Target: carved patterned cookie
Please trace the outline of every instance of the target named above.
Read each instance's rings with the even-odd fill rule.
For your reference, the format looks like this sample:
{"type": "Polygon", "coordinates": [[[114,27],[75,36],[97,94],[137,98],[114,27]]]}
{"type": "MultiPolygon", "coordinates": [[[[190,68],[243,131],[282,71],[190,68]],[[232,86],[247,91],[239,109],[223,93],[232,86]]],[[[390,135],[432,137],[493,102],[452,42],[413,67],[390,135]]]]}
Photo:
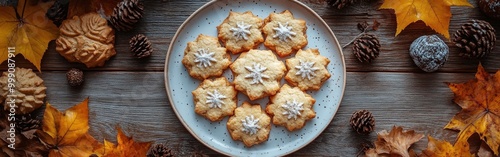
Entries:
{"type": "Polygon", "coordinates": [[[297,130],[303,128],[306,122],[307,121],[314,118],[316,116],[315,112],[312,107],[315,102],[315,99],[298,88],[296,87],[293,88],[286,84],[278,91],[276,95],[270,97],[269,103],[266,108],[266,112],[273,117],[272,121],[274,124],[286,127],[290,131],[297,130]]]}
{"type": "Polygon", "coordinates": [[[295,57],[286,60],[286,64],[288,71],[285,77],[285,80],[292,85],[298,87],[302,90],[319,90],[323,83],[330,78],[331,75],[326,68],[330,60],[325,57],[320,55],[318,49],[308,49],[306,50],[299,50],[295,56],[295,57]]]}
{"type": "Polygon", "coordinates": [[[217,27],[218,33],[218,37],[224,44],[226,48],[234,54],[249,50],[256,47],[265,40],[264,39],[261,32],[261,28],[263,24],[263,20],[252,13],[252,12],[248,11],[243,13],[234,12],[230,12],[228,17],[217,27]]]}
{"type": "Polygon", "coordinates": [[[202,80],[207,78],[213,76],[217,77],[222,75],[223,71],[231,64],[231,59],[225,48],[220,45],[218,40],[216,37],[212,37],[200,34],[195,41],[188,42],[187,46],[184,52],[184,57],[182,61],[184,65],[188,70],[190,75],[195,78],[202,80]]]}
{"type": "Polygon", "coordinates": [[[308,44],[306,32],[307,28],[305,20],[295,19],[290,11],[286,10],[281,13],[271,13],[264,21],[263,32],[265,36],[265,40],[264,45],[270,49],[274,51],[281,57],[289,56],[293,52],[300,49],[308,44]]]}
{"type": "Polygon", "coordinates": [[[200,115],[205,117],[211,121],[217,121],[222,120],[225,116],[229,116],[233,115],[234,110],[237,106],[237,92],[234,88],[232,84],[224,77],[220,77],[213,80],[207,79],[202,82],[196,90],[192,91],[195,107],[195,112],[200,115]]]}
{"type": "Polygon", "coordinates": [[[279,90],[280,86],[280,81],[284,74],[286,70],[286,68],[283,62],[279,61],[275,55],[269,50],[252,50],[243,53],[229,66],[233,72],[235,76],[234,80],[235,88],[239,91],[247,95],[251,100],[255,100],[266,96],[273,95],[279,90]]]}
{"type": "Polygon", "coordinates": [[[244,102],[240,107],[236,108],[235,115],[230,117],[227,123],[227,128],[233,140],[237,140],[242,141],[248,147],[264,142],[269,138],[271,127],[270,122],[271,124],[271,119],[266,113],[262,111],[261,106],[258,104],[252,105],[248,102],[244,102]]]}

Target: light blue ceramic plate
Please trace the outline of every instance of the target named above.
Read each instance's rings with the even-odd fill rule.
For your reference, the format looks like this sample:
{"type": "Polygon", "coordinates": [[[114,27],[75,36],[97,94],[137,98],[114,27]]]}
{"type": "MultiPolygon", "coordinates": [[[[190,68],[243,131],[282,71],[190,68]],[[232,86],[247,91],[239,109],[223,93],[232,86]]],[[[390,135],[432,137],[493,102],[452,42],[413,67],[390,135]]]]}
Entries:
{"type": "MultiPolygon", "coordinates": [[[[273,0],[242,0],[238,1],[228,0],[218,0],[209,2],[193,13],[179,28],[172,40],[166,56],[165,75],[166,90],[173,109],[182,123],[192,135],[209,148],[226,155],[233,156],[281,156],[294,152],[310,143],[329,125],[338,109],[344,93],[346,77],[344,58],[337,40],[330,28],[316,13],[305,5],[297,1],[273,0]],[[194,40],[201,33],[212,36],[217,36],[217,26],[227,17],[230,11],[242,12],[251,11],[256,15],[264,19],[272,12],[281,12],[286,9],[290,10],[296,18],[304,19],[307,23],[307,33],[309,44],[303,49],[312,48],[318,48],[321,54],[329,58],[331,62],[327,67],[332,76],[319,91],[309,92],[316,100],[314,106],[317,116],[306,124],[301,130],[290,132],[283,127],[273,125],[268,141],[247,149],[242,142],[232,140],[226,128],[227,117],[219,122],[211,122],[203,117],[198,115],[194,111],[193,98],[191,92],[202,82],[189,76],[187,70],[181,62],[187,43],[194,40]]],[[[263,98],[252,103],[259,103],[264,110],[269,98],[263,98]]],[[[249,99],[244,94],[238,93],[238,105],[249,99]]],[[[228,68],[224,74],[231,82],[233,77],[231,72],[228,68]]],[[[232,55],[233,62],[238,55],[232,55]]],[[[258,49],[266,49],[262,44],[258,49]]]]}

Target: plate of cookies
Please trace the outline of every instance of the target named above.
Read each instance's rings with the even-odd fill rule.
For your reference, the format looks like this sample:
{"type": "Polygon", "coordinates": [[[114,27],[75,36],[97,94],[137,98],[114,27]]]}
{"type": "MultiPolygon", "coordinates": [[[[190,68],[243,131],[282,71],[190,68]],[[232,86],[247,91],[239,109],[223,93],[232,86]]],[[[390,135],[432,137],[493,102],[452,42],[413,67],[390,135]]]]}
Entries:
{"type": "Polygon", "coordinates": [[[346,82],[346,71],[343,54],[335,36],[327,24],[312,10],[300,2],[293,0],[286,1],[280,0],[215,0],[209,2],[193,13],[180,27],[172,39],[167,53],[165,67],[165,84],[170,103],[179,120],[195,138],[208,147],[220,153],[230,156],[281,156],[289,154],[302,148],[314,140],[330,124],[338,109],[343,96],[346,82]]]}

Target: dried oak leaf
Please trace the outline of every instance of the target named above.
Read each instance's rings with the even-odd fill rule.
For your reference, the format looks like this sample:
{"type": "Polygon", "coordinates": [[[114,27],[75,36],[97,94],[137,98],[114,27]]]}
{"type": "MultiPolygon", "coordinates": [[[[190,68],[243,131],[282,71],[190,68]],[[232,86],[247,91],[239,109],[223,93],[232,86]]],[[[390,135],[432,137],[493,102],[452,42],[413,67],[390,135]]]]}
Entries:
{"type": "Polygon", "coordinates": [[[113,10],[121,0],[70,0],[69,2],[68,17],[70,18],[74,16],[78,16],[83,15],[90,12],[98,12],[102,13],[106,16],[110,16],[113,12],[113,10]]]}
{"type": "Polygon", "coordinates": [[[435,139],[430,136],[428,136],[428,144],[427,149],[423,150],[422,155],[421,153],[420,157],[440,157],[444,156],[449,157],[457,156],[464,157],[470,157],[474,156],[469,152],[469,145],[466,141],[464,144],[466,144],[462,146],[456,145],[454,146],[450,144],[450,143],[443,140],[439,140],[435,139]],[[466,148],[467,149],[462,149],[462,148],[466,148]]]}
{"type": "Polygon", "coordinates": [[[125,156],[142,157],[146,156],[152,144],[152,142],[138,142],[134,141],[132,137],[127,137],[123,132],[121,128],[117,128],[118,133],[117,134],[117,140],[118,144],[116,145],[106,140],[104,141],[104,145],[96,150],[96,155],[104,157],[121,157],[125,156]],[[98,155],[101,154],[103,155],[98,155]]]}
{"type": "Polygon", "coordinates": [[[420,20],[437,32],[443,35],[448,39],[450,38],[449,32],[448,30],[451,17],[451,13],[450,6],[466,6],[473,7],[467,0],[431,0],[433,1],[425,0],[384,0],[384,2],[379,9],[393,9],[395,12],[397,24],[396,36],[405,28],[410,24],[416,22],[420,20]]]}
{"type": "Polygon", "coordinates": [[[46,11],[49,9],[53,2],[33,4],[25,4],[27,0],[19,0],[17,8],[11,7],[0,7],[0,33],[0,63],[8,59],[8,47],[15,47],[15,51],[14,55],[21,54],[29,61],[35,65],[38,70],[40,69],[41,60],[48,46],[48,43],[58,37],[59,30],[45,15],[46,11]]]}
{"type": "Polygon", "coordinates": [[[417,133],[413,130],[407,130],[403,131],[403,128],[398,126],[398,127],[394,126],[390,132],[383,130],[379,132],[377,137],[377,141],[374,142],[375,148],[372,148],[365,151],[365,155],[369,157],[382,156],[399,156],[406,157],[417,156],[412,150],[408,150],[411,145],[419,140],[425,136],[417,133]]]}
{"type": "Polygon", "coordinates": [[[480,64],[474,79],[464,83],[447,83],[449,87],[454,94],[454,102],[460,106],[462,110],[454,116],[452,120],[445,126],[446,129],[459,130],[459,134],[457,138],[457,143],[466,143],[470,136],[477,132],[481,139],[486,142],[489,147],[494,151],[495,155],[499,155],[500,137],[500,70],[495,74],[490,76],[490,75],[480,64]]]}
{"type": "Polygon", "coordinates": [[[62,113],[47,103],[44,115],[42,130],[38,130],[37,134],[42,142],[49,148],[49,157],[60,157],[83,156],[90,156],[93,152],[94,148],[100,147],[102,144],[98,143],[88,132],[89,127],[88,124],[88,98],[82,102],[68,109],[63,113],[62,113]]]}

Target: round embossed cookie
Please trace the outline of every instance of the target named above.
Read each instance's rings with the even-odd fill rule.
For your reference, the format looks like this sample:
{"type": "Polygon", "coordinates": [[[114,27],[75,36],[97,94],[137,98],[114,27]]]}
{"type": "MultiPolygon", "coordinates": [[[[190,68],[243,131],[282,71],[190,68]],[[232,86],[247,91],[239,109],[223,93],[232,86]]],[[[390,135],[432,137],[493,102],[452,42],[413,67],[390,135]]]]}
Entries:
{"type": "Polygon", "coordinates": [[[273,95],[279,90],[280,86],[280,81],[284,74],[286,70],[286,68],[283,62],[279,61],[275,55],[269,50],[251,50],[243,53],[229,66],[233,72],[235,76],[234,80],[235,88],[239,91],[247,95],[251,100],[255,100],[266,96],[273,95]]]}
{"type": "Polygon", "coordinates": [[[281,13],[271,13],[264,21],[263,32],[265,36],[265,40],[264,45],[270,49],[273,50],[281,57],[289,56],[289,55],[307,45],[308,44],[306,32],[307,28],[305,20],[295,19],[290,11],[286,10],[281,13]]]}
{"type": "Polygon", "coordinates": [[[233,140],[237,140],[242,141],[248,147],[264,142],[269,138],[271,127],[270,122],[271,124],[271,119],[266,113],[262,111],[261,106],[258,104],[252,105],[248,102],[244,102],[240,107],[236,108],[235,115],[230,117],[227,123],[227,128],[233,140]]]}
{"type": "Polygon", "coordinates": [[[320,55],[318,49],[309,49],[305,50],[299,50],[295,56],[295,57],[286,60],[286,64],[288,71],[285,77],[285,80],[292,85],[298,87],[302,90],[319,90],[323,83],[330,78],[331,75],[326,68],[329,62],[329,59],[325,57],[320,55]]]}
{"type": "Polygon", "coordinates": [[[302,128],[308,120],[312,119],[316,116],[315,112],[312,107],[315,102],[315,99],[298,88],[296,87],[293,88],[286,84],[278,91],[276,95],[270,97],[270,101],[266,108],[266,112],[273,117],[272,121],[274,124],[286,127],[290,131],[298,130],[302,128]]]}
{"type": "Polygon", "coordinates": [[[202,82],[196,90],[192,91],[195,107],[195,112],[200,115],[203,116],[212,121],[217,121],[222,120],[225,116],[229,116],[233,115],[233,112],[237,105],[237,92],[234,88],[232,84],[224,77],[220,77],[213,80],[207,79],[202,82]]]}
{"type": "Polygon", "coordinates": [[[222,47],[216,37],[212,37],[200,34],[195,41],[188,42],[187,46],[184,52],[184,56],[182,62],[184,66],[188,69],[190,75],[195,78],[202,80],[207,78],[213,76],[217,77],[222,75],[223,71],[231,64],[231,59],[230,55],[226,52],[226,48],[222,47]]]}
{"type": "Polygon", "coordinates": [[[264,39],[261,32],[261,28],[263,24],[263,20],[255,15],[249,11],[242,13],[234,12],[230,12],[228,17],[217,27],[218,33],[218,37],[224,44],[226,48],[234,54],[249,50],[256,47],[265,40],[264,39]]]}

